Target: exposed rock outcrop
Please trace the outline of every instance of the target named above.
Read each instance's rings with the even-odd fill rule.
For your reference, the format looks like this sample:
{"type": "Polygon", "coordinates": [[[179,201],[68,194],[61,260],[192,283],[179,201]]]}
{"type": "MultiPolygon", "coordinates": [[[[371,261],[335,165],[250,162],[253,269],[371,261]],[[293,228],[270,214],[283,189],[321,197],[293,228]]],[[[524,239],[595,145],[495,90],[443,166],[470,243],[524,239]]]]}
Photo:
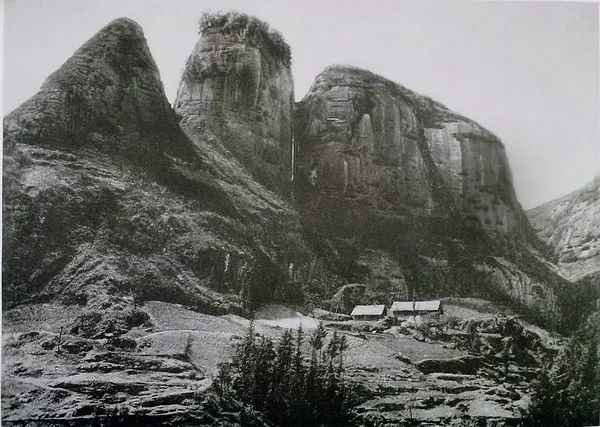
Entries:
{"type": "Polygon", "coordinates": [[[133,20],[122,18],[110,23],[79,48],[61,67],[47,78],[39,92],[6,117],[4,127],[5,145],[11,146],[18,142],[54,149],[74,150],[89,149],[105,153],[122,155],[126,159],[148,167],[154,166],[164,154],[188,160],[193,160],[193,150],[177,123],[173,112],[166,98],[158,70],[149,50],[141,28],[133,20]]]}
{"type": "MultiPolygon", "coordinates": [[[[213,316],[228,313],[244,314],[264,302],[309,303],[317,315],[338,328],[349,316],[319,310],[329,302],[335,311],[350,312],[356,303],[389,303],[394,299],[467,295],[503,302],[557,323],[564,312],[564,281],[553,272],[515,197],[504,147],[489,131],[434,102],[371,73],[343,66],[325,69],[294,115],[289,48],[278,34],[256,18],[232,13],[203,16],[199,40],[186,65],[173,111],[169,105],[141,29],[130,19],[115,20],[94,36],[42,85],[41,91],[5,118],[3,182],[3,258],[4,354],[11,358],[2,368],[10,379],[2,409],[16,425],[44,418],[50,423],[94,421],[173,425],[266,423],[258,414],[248,414],[239,402],[214,395],[209,378],[250,323],[239,316],[213,316]]],[[[385,336],[373,341],[365,336],[349,337],[348,372],[369,388],[377,411],[392,397],[391,407],[407,410],[417,386],[428,388],[418,396],[422,421],[441,418],[428,410],[443,403],[448,421],[458,401],[451,394],[475,392],[464,400],[479,408],[483,390],[496,389],[498,378],[476,380],[476,387],[461,383],[470,376],[445,372],[485,373],[455,347],[385,336]],[[429,360],[424,362],[401,355],[401,347],[429,360]]],[[[497,417],[517,421],[517,411],[498,394],[493,403],[497,417]]],[[[495,332],[486,335],[483,344],[496,352],[503,337],[495,332]]],[[[270,337],[280,337],[280,323],[263,319],[270,337]]],[[[530,371],[518,369],[518,383],[526,393],[530,371]]],[[[357,327],[373,332],[390,327],[385,321],[357,327]]],[[[387,421],[396,424],[407,416],[398,410],[387,421]]],[[[373,421],[368,404],[359,417],[373,421]]]]}
{"type": "Polygon", "coordinates": [[[527,221],[515,196],[510,170],[503,145],[494,135],[474,122],[450,111],[442,105],[428,98],[416,94],[394,83],[367,71],[345,66],[331,66],[318,75],[311,89],[298,106],[299,177],[322,191],[344,192],[348,197],[368,196],[365,200],[376,208],[427,216],[435,210],[444,211],[453,208],[464,214],[464,219],[488,231],[509,232],[525,226],[527,221]]]}
{"type": "Polygon", "coordinates": [[[297,300],[303,283],[329,277],[328,283],[369,283],[372,299],[383,293],[389,300],[417,294],[432,296],[496,292],[528,306],[555,314],[558,281],[543,262],[530,252],[530,228],[516,199],[503,146],[491,133],[431,100],[366,71],[347,67],[330,67],[322,73],[298,108],[296,132],[298,147],[292,144],[292,88],[289,48],[278,34],[255,18],[233,13],[204,16],[201,26],[201,38],[187,62],[176,102],[177,115],[169,108],[157,70],[139,26],[128,19],[117,20],[100,31],[43,84],[41,91],[7,117],[5,128],[4,268],[6,304],[17,304],[25,298],[49,298],[57,294],[80,301],[93,301],[98,293],[118,291],[172,301],[186,300],[205,310],[239,310],[241,300],[265,301],[274,295],[297,300]],[[295,173],[296,206],[284,196],[295,173]]]}
{"type": "MultiPolygon", "coordinates": [[[[113,317],[113,296],[134,295],[143,299],[151,298],[190,304],[208,312],[242,311],[242,301],[260,301],[272,295],[278,284],[285,283],[289,252],[281,242],[281,229],[264,232],[259,211],[279,212],[282,202],[251,180],[230,199],[214,163],[202,162],[203,155],[181,130],[165,96],[158,72],[139,26],[129,19],[119,19],[106,26],[81,47],[62,67],[50,76],[36,95],[6,117],[4,128],[3,273],[4,306],[11,306],[35,300],[61,299],[87,304],[91,314],[100,316],[94,324],[99,328],[104,327],[103,317],[113,317]],[[244,196],[250,185],[260,196],[244,196]],[[240,197],[253,202],[240,203],[240,197]]],[[[303,250],[291,240],[286,239],[297,253],[303,250]]],[[[236,171],[229,168],[230,180],[238,179],[236,171]]]]}
{"type": "Polygon", "coordinates": [[[542,240],[548,244],[553,250],[558,259],[558,264],[562,275],[573,282],[591,274],[600,273],[600,174],[594,180],[580,189],[558,199],[546,203],[527,212],[532,225],[542,240]]]}
{"type": "Polygon", "coordinates": [[[495,293],[553,316],[557,309],[555,289],[561,280],[533,254],[542,250],[516,197],[506,154],[502,142],[480,125],[449,110],[440,104],[368,71],[346,66],[332,66],[320,73],[308,93],[298,105],[296,120],[298,206],[307,229],[314,230],[316,244],[339,272],[350,280],[368,283],[380,293],[382,298],[409,298],[413,295],[431,296],[476,293],[486,298],[495,293]],[[541,266],[527,273],[519,271],[525,264],[541,266]]]}
{"type": "Polygon", "coordinates": [[[226,14],[205,15],[201,21],[200,28],[201,37],[187,61],[174,105],[176,113],[185,121],[189,119],[194,120],[203,138],[220,151],[236,159],[256,180],[270,189],[280,193],[288,192],[291,180],[292,148],[293,81],[290,68],[291,58],[289,48],[279,33],[270,29],[267,24],[255,18],[233,12],[226,14]]]}

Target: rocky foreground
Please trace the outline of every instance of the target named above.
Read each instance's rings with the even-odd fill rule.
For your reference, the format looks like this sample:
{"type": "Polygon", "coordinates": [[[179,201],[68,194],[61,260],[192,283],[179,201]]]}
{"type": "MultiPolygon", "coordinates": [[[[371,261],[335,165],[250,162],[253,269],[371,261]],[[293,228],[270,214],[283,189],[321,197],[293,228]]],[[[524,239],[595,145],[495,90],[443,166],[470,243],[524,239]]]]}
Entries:
{"type": "MultiPolygon", "coordinates": [[[[6,311],[3,318],[3,423],[9,425],[86,425],[94,421],[107,422],[195,425],[238,425],[242,412],[259,425],[265,421],[235,401],[219,398],[210,387],[217,365],[229,359],[233,347],[247,331],[249,320],[233,315],[215,316],[198,313],[184,306],[155,301],[136,308],[138,314],[128,313],[144,321],[124,334],[113,334],[84,338],[76,333],[78,308],[50,304],[33,305],[6,311]]],[[[461,420],[478,420],[485,425],[518,425],[529,401],[530,383],[544,361],[558,350],[561,340],[538,328],[526,326],[498,312],[485,311],[491,306],[477,300],[456,300],[445,303],[447,314],[421,326],[390,326],[384,322],[324,321],[328,331],[337,330],[347,334],[349,347],[344,357],[347,368],[345,377],[356,391],[360,402],[352,411],[357,425],[460,425],[461,420]],[[507,351],[504,347],[508,337],[512,344],[507,351]]],[[[285,328],[302,323],[309,333],[318,320],[281,308],[272,311],[268,308],[257,314],[256,331],[277,339],[285,328]]]]}

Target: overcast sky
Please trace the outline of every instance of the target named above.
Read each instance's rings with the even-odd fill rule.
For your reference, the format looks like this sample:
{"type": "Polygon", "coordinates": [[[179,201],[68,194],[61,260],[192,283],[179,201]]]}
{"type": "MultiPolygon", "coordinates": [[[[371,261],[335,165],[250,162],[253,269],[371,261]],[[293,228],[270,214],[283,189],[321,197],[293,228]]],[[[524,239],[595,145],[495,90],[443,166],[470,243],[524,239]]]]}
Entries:
{"type": "Polygon", "coordinates": [[[296,98],[301,99],[318,73],[332,63],[351,64],[371,70],[416,91],[430,96],[487,127],[502,139],[507,149],[518,195],[524,207],[529,208],[567,193],[590,181],[600,170],[598,28],[598,3],[453,1],[331,0],[263,1],[239,0],[5,0],[4,91],[3,107],[5,115],[36,92],[47,75],[60,66],[80,45],[111,20],[123,16],[136,20],[143,28],[151,50],[160,70],[168,97],[172,103],[185,61],[197,39],[197,19],[203,11],[238,10],[262,18],[281,31],[292,49],[296,98]]]}

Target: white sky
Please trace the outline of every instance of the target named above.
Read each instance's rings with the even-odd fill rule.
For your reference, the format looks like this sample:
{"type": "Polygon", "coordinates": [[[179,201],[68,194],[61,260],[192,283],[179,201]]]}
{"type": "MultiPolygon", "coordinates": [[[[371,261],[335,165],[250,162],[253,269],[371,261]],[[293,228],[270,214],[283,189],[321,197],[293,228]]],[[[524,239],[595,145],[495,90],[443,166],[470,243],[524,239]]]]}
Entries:
{"type": "Polygon", "coordinates": [[[506,145],[518,195],[525,208],[530,208],[580,187],[600,172],[598,3],[537,2],[348,0],[101,0],[5,0],[3,108],[5,115],[36,92],[47,75],[59,67],[80,45],[111,20],[123,16],[136,20],[143,28],[151,50],[160,70],[168,98],[173,101],[184,64],[198,37],[196,23],[202,11],[239,10],[261,18],[283,33],[292,50],[296,98],[301,99],[318,73],[329,64],[342,63],[363,67],[446,104],[451,109],[474,119],[498,135],[506,145]]]}

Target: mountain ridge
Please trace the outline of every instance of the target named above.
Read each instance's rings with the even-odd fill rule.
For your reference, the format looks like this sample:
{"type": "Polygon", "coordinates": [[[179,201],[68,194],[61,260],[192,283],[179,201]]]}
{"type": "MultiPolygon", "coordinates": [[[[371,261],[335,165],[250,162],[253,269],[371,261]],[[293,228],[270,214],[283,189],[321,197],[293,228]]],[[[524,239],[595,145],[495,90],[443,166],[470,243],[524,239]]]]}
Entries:
{"type": "MultiPolygon", "coordinates": [[[[241,311],[274,298],[300,304],[307,295],[326,304],[342,283],[372,282],[379,298],[408,298],[415,292],[431,296],[477,291],[501,296],[552,318],[560,315],[558,303],[561,283],[539,258],[543,250],[531,231],[514,191],[510,170],[501,141],[483,127],[431,100],[369,71],[347,66],[330,66],[317,76],[311,89],[299,104],[293,104],[293,81],[287,58],[266,48],[261,34],[275,35],[262,21],[235,13],[208,18],[186,65],[173,111],[168,104],[160,78],[139,25],[121,18],[103,28],[46,81],[39,93],[6,117],[5,172],[7,235],[6,248],[16,244],[23,252],[3,262],[7,286],[15,289],[13,303],[23,296],[19,290],[35,274],[35,289],[47,298],[55,291],[78,295],[86,286],[70,270],[80,264],[76,248],[101,248],[100,253],[116,252],[122,266],[93,266],[119,273],[116,288],[127,294],[128,255],[135,266],[134,283],[143,279],[138,247],[126,239],[154,242],[141,252],[157,267],[149,292],[155,297],[172,286],[207,310],[214,302],[218,310],[241,311]],[[125,216],[133,207],[154,212],[133,226],[125,216]],[[55,239],[56,230],[77,229],[84,216],[87,232],[55,239]],[[171,213],[175,231],[157,215],[167,204],[180,210],[171,213]],[[34,222],[39,205],[51,212],[52,226],[34,222]],[[155,236],[167,239],[167,261],[178,267],[165,267],[155,236]],[[41,238],[51,245],[34,254],[27,248],[41,238]],[[67,187],[37,180],[40,175],[70,183],[67,187]],[[190,272],[182,284],[176,268],[190,272]],[[69,93],[88,93],[75,103],[69,93]],[[60,283],[67,277],[76,284],[61,288],[60,283]],[[105,195],[92,203],[89,191],[105,195]],[[140,193],[145,181],[153,191],[140,193]],[[512,251],[531,264],[528,268],[512,251]],[[90,178],[80,171],[94,170],[90,178]],[[134,233],[119,233],[120,226],[134,233]],[[34,224],[40,233],[28,232],[34,224]],[[137,182],[131,193],[129,182],[137,182]],[[199,216],[189,223],[190,214],[199,216]]],[[[282,39],[274,37],[284,53],[290,50],[282,39]]],[[[128,288],[145,295],[141,282],[128,288]]]]}
{"type": "MultiPolygon", "coordinates": [[[[345,376],[365,404],[355,410],[356,421],[378,419],[395,424],[404,420],[406,407],[424,408],[422,422],[454,425],[456,411],[478,422],[517,424],[527,406],[531,380],[562,343],[538,326],[518,322],[514,315],[558,331],[574,330],[588,310],[574,296],[574,286],[558,274],[545,245],[536,237],[515,195],[510,168],[501,141],[478,124],[367,70],[332,66],[322,72],[301,102],[294,104],[288,45],[263,22],[240,13],[205,15],[199,38],[186,63],[176,101],[170,107],[141,28],[129,19],[116,20],[102,29],[57,70],[33,97],[7,116],[4,124],[3,215],[3,423],[48,425],[107,422],[197,425],[266,424],[262,415],[216,389],[216,378],[237,344],[259,332],[276,341],[285,329],[299,325],[316,328],[320,320],[349,341],[342,363],[349,368],[345,376]],[[391,318],[375,322],[354,322],[329,311],[346,311],[354,305],[427,298],[443,300],[445,314],[420,326],[406,322],[390,327],[391,318]]],[[[299,330],[297,352],[302,358],[302,334],[299,330]]]]}
{"type": "Polygon", "coordinates": [[[600,173],[591,182],[565,195],[545,203],[528,211],[531,222],[541,238],[552,248],[562,273],[568,280],[575,281],[600,272],[600,211],[600,173]]]}

